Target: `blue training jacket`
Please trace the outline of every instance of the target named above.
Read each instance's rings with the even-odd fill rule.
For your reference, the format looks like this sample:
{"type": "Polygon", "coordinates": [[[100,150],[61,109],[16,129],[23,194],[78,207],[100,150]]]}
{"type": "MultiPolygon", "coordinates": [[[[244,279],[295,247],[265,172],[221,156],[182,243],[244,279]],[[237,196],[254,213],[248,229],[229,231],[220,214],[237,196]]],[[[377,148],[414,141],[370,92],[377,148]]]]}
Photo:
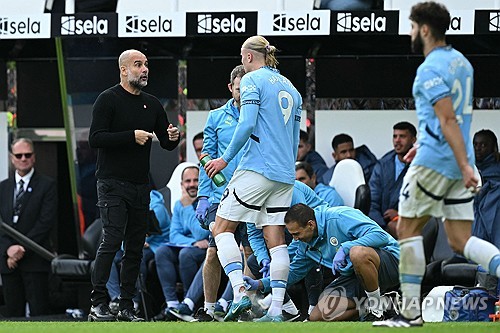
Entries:
{"type": "Polygon", "coordinates": [[[368,215],[383,228],[385,228],[387,224],[383,216],[384,212],[389,209],[393,209],[398,210],[399,196],[403,181],[404,175],[406,174],[407,168],[402,171],[397,180],[395,178],[395,158],[396,154],[394,150],[392,150],[384,155],[379,161],[375,167],[369,181],[369,186],[371,194],[371,202],[370,211],[368,215]]]}
{"type": "Polygon", "coordinates": [[[203,229],[195,215],[196,202],[190,205],[184,207],[179,200],[175,203],[174,207],[170,231],[170,243],[180,245],[189,246],[198,241],[204,239],[208,239],[210,231],[203,229]]]}
{"type": "MultiPolygon", "coordinates": [[[[231,141],[239,119],[239,110],[234,104],[234,99],[230,98],[224,105],[217,109],[210,111],[204,128],[203,149],[202,153],[207,153],[214,159],[222,156],[231,141]]],[[[227,186],[217,187],[213,182],[206,174],[204,168],[200,165],[198,197],[204,196],[208,198],[211,204],[219,203],[223,192],[227,186]]],[[[229,163],[226,168],[221,171],[226,178],[227,184],[232,177],[235,170],[239,163],[244,152],[244,147],[229,163]]]]}
{"type": "MultiPolygon", "coordinates": [[[[309,242],[295,241],[298,245],[293,261],[290,264],[290,270],[287,284],[291,285],[303,279],[314,266],[323,265],[331,270],[334,256],[341,246],[347,255],[347,263],[346,267],[342,268],[340,274],[347,276],[354,274],[352,263],[348,255],[350,250],[354,246],[362,246],[383,249],[391,253],[399,260],[399,246],[396,240],[386,232],[376,223],[357,209],[345,206],[335,207],[320,206],[314,209],[318,231],[318,235],[309,242]]],[[[261,279],[265,290],[270,290],[270,278],[261,279]]]]}
{"type": "Polygon", "coordinates": [[[160,235],[153,235],[146,238],[146,242],[148,243],[151,250],[155,253],[157,249],[161,246],[166,245],[169,241],[170,227],[171,223],[171,219],[167,211],[164,201],[163,195],[159,192],[153,189],[150,193],[150,210],[153,210],[156,216],[159,223],[160,228],[162,232],[160,235]]]}

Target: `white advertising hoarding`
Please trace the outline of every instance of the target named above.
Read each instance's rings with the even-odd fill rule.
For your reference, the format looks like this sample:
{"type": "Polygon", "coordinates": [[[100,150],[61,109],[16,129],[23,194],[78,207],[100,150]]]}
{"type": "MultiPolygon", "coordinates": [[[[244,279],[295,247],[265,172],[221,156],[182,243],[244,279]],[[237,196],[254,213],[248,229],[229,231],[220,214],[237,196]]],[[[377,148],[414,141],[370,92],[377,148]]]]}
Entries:
{"type": "Polygon", "coordinates": [[[47,39],[51,37],[51,14],[26,14],[22,15],[18,14],[10,15],[0,14],[0,39],[47,39]]]}
{"type": "Polygon", "coordinates": [[[118,37],[182,37],[186,36],[186,17],[185,13],[177,12],[151,12],[147,13],[141,12],[121,12],[118,16],[118,37]]]}
{"type": "Polygon", "coordinates": [[[297,11],[275,12],[258,12],[258,23],[257,30],[259,35],[272,36],[301,35],[330,35],[330,22],[331,10],[315,10],[313,11],[297,11]]]}

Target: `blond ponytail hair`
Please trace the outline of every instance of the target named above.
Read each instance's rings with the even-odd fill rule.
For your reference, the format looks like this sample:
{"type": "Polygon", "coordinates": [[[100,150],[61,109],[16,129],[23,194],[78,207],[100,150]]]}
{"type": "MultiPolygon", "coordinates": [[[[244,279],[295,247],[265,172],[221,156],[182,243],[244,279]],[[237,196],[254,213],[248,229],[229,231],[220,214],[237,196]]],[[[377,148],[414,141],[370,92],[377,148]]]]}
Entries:
{"type": "Polygon", "coordinates": [[[278,51],[276,47],[272,45],[262,36],[257,35],[250,37],[243,43],[242,48],[248,49],[262,54],[264,56],[266,65],[271,67],[276,68],[279,62],[277,60],[275,56],[275,52],[278,51]]]}

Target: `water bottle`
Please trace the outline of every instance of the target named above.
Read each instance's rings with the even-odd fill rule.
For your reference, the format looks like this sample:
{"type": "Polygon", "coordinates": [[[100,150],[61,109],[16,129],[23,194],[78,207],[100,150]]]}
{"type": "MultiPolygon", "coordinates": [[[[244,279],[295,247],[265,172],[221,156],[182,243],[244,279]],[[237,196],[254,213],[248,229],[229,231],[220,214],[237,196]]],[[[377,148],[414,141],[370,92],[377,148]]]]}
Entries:
{"type": "MultiPolygon", "coordinates": [[[[222,172],[219,172],[213,176],[212,179],[212,180],[217,187],[221,187],[222,186],[226,183],[226,179],[222,172]]],[[[207,154],[205,153],[200,156],[200,162],[202,166],[205,166],[206,163],[211,160],[211,157],[207,154]]]]}

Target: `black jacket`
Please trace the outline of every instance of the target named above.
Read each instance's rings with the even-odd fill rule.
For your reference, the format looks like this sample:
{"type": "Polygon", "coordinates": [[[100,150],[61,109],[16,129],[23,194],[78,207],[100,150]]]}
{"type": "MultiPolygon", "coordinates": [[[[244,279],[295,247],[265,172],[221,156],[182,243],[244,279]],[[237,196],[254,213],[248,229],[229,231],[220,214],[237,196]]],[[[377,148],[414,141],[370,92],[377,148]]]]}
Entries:
{"type": "MultiPolygon", "coordinates": [[[[13,207],[15,183],[15,178],[13,175],[0,183],[0,215],[3,221],[50,251],[50,236],[52,228],[56,225],[57,219],[57,196],[56,184],[53,179],[35,171],[24,195],[24,200],[17,223],[13,224],[13,207]]],[[[18,263],[17,269],[32,272],[40,272],[49,271],[50,267],[50,262],[25,247],[26,251],[25,255],[18,263]]],[[[7,251],[10,246],[18,244],[18,242],[2,232],[0,235],[0,272],[3,274],[14,272],[7,267],[7,251]]]]}

